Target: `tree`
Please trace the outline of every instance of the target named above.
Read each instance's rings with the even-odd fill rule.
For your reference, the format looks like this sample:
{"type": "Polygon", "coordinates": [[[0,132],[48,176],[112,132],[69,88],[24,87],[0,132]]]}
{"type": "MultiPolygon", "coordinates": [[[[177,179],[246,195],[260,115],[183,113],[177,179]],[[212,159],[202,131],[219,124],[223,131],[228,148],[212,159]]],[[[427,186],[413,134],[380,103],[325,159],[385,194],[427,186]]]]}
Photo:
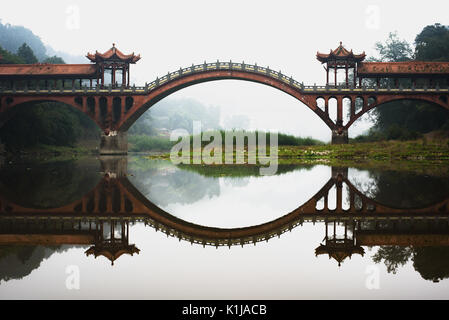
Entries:
{"type": "Polygon", "coordinates": [[[0,60],[0,64],[24,64],[24,63],[23,59],[4,49],[0,46],[0,56],[2,57],[0,60]]]}
{"type": "Polygon", "coordinates": [[[375,263],[379,263],[383,260],[385,265],[387,268],[387,272],[395,274],[400,266],[404,266],[409,260],[412,257],[413,253],[412,249],[408,247],[390,246],[384,246],[380,247],[376,254],[372,258],[375,263]]]}
{"type": "MultiPolygon", "coordinates": [[[[424,102],[408,100],[403,101],[396,101],[384,104],[374,109],[372,113],[375,125],[372,134],[387,139],[412,139],[417,137],[421,134],[427,133],[431,131],[445,129],[449,128],[449,112],[439,106],[424,102]]],[[[431,61],[436,60],[449,60],[449,31],[447,27],[437,24],[425,27],[422,32],[418,34],[415,40],[416,47],[414,54],[411,45],[404,40],[400,40],[397,33],[390,33],[388,39],[383,43],[377,42],[375,47],[379,54],[379,58],[375,58],[369,59],[375,61],[398,62],[414,59],[431,61]]]]}
{"type": "Polygon", "coordinates": [[[395,62],[408,61],[413,59],[413,51],[409,43],[405,40],[400,40],[396,32],[390,32],[388,38],[384,43],[380,42],[376,42],[375,47],[379,54],[381,58],[377,61],[391,62],[395,62]]]}
{"type": "Polygon", "coordinates": [[[423,279],[438,282],[441,280],[449,278],[449,248],[441,246],[442,247],[428,247],[418,248],[414,249],[413,259],[413,265],[415,270],[419,272],[423,279]]]}
{"type": "Polygon", "coordinates": [[[55,55],[56,56],[45,58],[47,59],[43,60],[43,63],[56,64],[65,64],[65,62],[62,58],[55,55]]]}
{"type": "Polygon", "coordinates": [[[427,26],[423,29],[421,33],[416,36],[415,41],[415,50],[416,60],[421,61],[449,61],[449,28],[438,23],[427,26]]]}
{"type": "Polygon", "coordinates": [[[8,24],[2,24],[0,21],[0,43],[2,47],[10,52],[16,52],[23,43],[27,43],[27,45],[31,47],[34,53],[38,60],[42,60],[46,58],[46,52],[47,50],[41,39],[38,36],[34,35],[32,31],[22,26],[15,26],[8,24]]]}
{"type": "Polygon", "coordinates": [[[33,50],[25,43],[23,43],[23,45],[18,49],[17,54],[26,64],[33,64],[38,62],[38,60],[34,54],[33,50]]]}

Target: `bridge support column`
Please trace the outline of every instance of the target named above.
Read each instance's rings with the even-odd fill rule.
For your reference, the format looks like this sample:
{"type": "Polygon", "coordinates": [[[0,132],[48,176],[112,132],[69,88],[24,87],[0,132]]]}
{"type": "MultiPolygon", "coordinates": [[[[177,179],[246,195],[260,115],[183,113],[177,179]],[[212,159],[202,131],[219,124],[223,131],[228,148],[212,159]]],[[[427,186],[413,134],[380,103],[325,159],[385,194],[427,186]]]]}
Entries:
{"type": "Polygon", "coordinates": [[[128,152],[127,136],[127,132],[111,131],[107,134],[102,132],[101,136],[100,149],[100,155],[126,155],[128,152]]]}
{"type": "Polygon", "coordinates": [[[108,174],[110,177],[121,178],[126,176],[127,174],[127,160],[128,160],[126,156],[100,156],[99,160],[101,165],[102,171],[104,174],[108,174]]]}
{"type": "Polygon", "coordinates": [[[337,130],[332,130],[332,144],[347,144],[349,140],[348,137],[348,131],[346,130],[344,130],[339,133],[339,131],[337,130]]]}

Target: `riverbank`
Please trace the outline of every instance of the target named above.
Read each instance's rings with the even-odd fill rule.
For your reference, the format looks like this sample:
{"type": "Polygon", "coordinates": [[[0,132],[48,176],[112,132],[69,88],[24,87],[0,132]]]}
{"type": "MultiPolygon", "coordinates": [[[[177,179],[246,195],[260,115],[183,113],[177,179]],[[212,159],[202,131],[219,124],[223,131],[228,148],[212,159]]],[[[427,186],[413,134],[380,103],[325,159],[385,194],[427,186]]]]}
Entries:
{"type": "Polygon", "coordinates": [[[20,150],[14,152],[10,152],[6,151],[1,154],[2,157],[8,159],[30,159],[40,161],[44,161],[50,159],[55,160],[76,159],[88,156],[98,155],[98,149],[93,148],[89,146],[78,145],[73,147],[63,146],[42,145],[38,145],[31,148],[20,150]]]}
{"type": "MultiPolygon", "coordinates": [[[[278,146],[278,155],[279,163],[314,162],[323,162],[328,164],[334,162],[392,161],[402,160],[419,161],[449,161],[449,140],[431,140],[422,139],[411,141],[390,141],[359,143],[353,143],[341,145],[330,145],[332,144],[309,146],[278,146]]],[[[152,159],[170,159],[170,153],[165,153],[161,154],[146,156],[152,159]]],[[[199,151],[190,152],[190,157],[199,155],[199,151]]]]}

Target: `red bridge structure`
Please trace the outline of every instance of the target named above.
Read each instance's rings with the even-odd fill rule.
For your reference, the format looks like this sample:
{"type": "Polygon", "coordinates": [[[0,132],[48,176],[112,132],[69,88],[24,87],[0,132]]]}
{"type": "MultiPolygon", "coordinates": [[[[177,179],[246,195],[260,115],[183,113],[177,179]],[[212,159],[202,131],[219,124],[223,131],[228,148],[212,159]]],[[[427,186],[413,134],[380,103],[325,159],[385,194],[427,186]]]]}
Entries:
{"type": "Polygon", "coordinates": [[[195,65],[177,70],[140,87],[130,86],[130,64],[134,64],[140,60],[140,55],[124,54],[114,46],[105,53],[87,54],[90,64],[62,64],[0,65],[0,126],[12,117],[17,106],[27,104],[53,101],[69,105],[83,112],[96,122],[102,130],[100,153],[106,155],[127,154],[127,130],[148,109],[163,98],[183,88],[196,84],[210,81],[226,79],[246,80],[267,85],[278,89],[298,99],[323,120],[332,131],[332,143],[348,143],[348,130],[355,121],[372,109],[388,102],[400,100],[417,100],[429,102],[449,110],[449,62],[364,62],[365,54],[356,54],[345,49],[341,43],[338,47],[327,54],[317,53],[317,59],[323,64],[326,71],[327,79],[325,86],[305,85],[277,71],[262,66],[231,62],[217,62],[195,65]],[[336,119],[331,119],[329,109],[336,106],[336,119]],[[344,106],[349,108],[349,119],[344,123],[344,106]],[[344,81],[339,81],[339,74],[344,70],[344,81]],[[106,83],[105,75],[110,73],[110,84],[106,83]],[[333,81],[330,79],[333,72],[333,81]]]}

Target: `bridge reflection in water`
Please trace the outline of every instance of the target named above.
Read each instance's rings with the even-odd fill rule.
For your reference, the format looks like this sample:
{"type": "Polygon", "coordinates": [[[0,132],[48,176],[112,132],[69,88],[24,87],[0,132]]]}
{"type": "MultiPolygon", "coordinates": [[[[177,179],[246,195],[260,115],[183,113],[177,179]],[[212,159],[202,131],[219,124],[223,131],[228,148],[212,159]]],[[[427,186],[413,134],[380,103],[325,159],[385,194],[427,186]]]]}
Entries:
{"type": "Polygon", "coordinates": [[[328,181],[314,196],[299,207],[270,222],[243,228],[220,228],[203,226],[185,221],[174,216],[160,208],[140,193],[127,178],[127,157],[107,157],[100,159],[103,177],[94,189],[75,202],[56,208],[47,209],[26,207],[13,202],[4,195],[0,195],[0,245],[22,246],[27,245],[87,245],[91,247],[84,253],[97,257],[101,255],[107,257],[112,263],[123,254],[138,254],[140,250],[135,245],[129,243],[129,225],[140,222],[177,239],[205,246],[241,246],[269,240],[308,222],[325,222],[325,236],[322,242],[315,250],[316,255],[326,254],[340,263],[354,254],[364,255],[363,246],[383,246],[387,245],[420,247],[449,245],[449,197],[424,207],[414,208],[396,208],[379,203],[363,194],[348,180],[348,168],[333,167],[331,176],[328,181]],[[332,188],[336,188],[336,205],[334,209],[330,208],[328,199],[332,188]],[[343,187],[349,190],[348,199],[343,199],[343,187]]]}

